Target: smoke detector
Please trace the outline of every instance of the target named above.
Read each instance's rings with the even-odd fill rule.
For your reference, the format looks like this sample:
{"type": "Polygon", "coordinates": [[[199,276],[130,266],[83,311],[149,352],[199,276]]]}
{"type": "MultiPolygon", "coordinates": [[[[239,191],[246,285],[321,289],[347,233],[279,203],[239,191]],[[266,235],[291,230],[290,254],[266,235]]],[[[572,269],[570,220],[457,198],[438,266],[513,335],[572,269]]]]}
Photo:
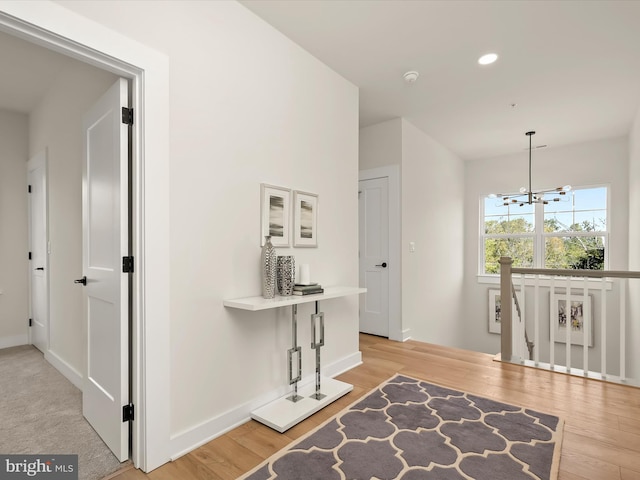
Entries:
{"type": "Polygon", "coordinates": [[[407,84],[411,84],[415,83],[419,76],[419,73],[416,71],[407,71],[403,76],[404,79],[407,84]]]}

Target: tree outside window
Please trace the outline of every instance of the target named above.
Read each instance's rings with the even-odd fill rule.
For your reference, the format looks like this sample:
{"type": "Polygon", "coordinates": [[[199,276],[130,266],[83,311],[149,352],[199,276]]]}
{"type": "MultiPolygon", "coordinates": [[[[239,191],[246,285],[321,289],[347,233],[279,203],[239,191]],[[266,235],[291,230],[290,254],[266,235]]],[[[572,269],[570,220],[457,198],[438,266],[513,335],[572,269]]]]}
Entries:
{"type": "Polygon", "coordinates": [[[606,248],[608,237],[607,214],[607,187],[575,189],[567,193],[565,201],[520,206],[516,205],[504,205],[495,199],[485,197],[481,200],[483,228],[481,236],[481,245],[483,258],[481,274],[499,274],[499,260],[502,255],[512,257],[515,267],[557,268],[562,269],[587,269],[604,270],[606,261],[606,248]]]}

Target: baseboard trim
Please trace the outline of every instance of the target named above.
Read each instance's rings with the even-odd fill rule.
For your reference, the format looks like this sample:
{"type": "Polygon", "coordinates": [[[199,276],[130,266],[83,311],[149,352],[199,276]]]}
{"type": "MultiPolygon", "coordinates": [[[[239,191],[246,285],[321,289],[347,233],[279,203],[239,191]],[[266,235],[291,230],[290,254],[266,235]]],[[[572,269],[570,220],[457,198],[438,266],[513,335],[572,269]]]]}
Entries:
{"type": "Polygon", "coordinates": [[[411,329],[406,329],[402,331],[402,342],[404,342],[410,339],[411,339],[411,329]]]}
{"type": "MultiPolygon", "coordinates": [[[[283,396],[289,391],[290,387],[286,385],[272,391],[202,423],[194,427],[171,436],[170,442],[171,462],[175,460],[248,421],[252,411],[283,396]]],[[[329,365],[323,366],[323,375],[332,378],[363,363],[361,352],[358,351],[329,365]]],[[[301,387],[315,381],[315,374],[304,376],[300,383],[301,387]]]]}
{"type": "Polygon", "coordinates": [[[403,329],[405,330],[400,330],[392,332],[390,332],[389,339],[395,341],[401,342],[405,342],[411,338],[411,329],[403,329]]]}
{"type": "Polygon", "coordinates": [[[9,336],[4,337],[0,337],[0,349],[8,348],[16,346],[26,345],[29,344],[28,335],[28,334],[9,336]]]}
{"type": "MultiPolygon", "coordinates": [[[[362,355],[360,351],[358,351],[341,359],[333,363],[322,368],[323,375],[332,378],[341,374],[362,364],[362,355]]],[[[315,375],[310,375],[311,379],[315,382],[315,375]]]]}
{"type": "Polygon", "coordinates": [[[73,384],[82,391],[83,385],[83,378],[81,373],[74,368],[52,351],[48,350],[44,355],[45,359],[64,376],[73,384]]]}

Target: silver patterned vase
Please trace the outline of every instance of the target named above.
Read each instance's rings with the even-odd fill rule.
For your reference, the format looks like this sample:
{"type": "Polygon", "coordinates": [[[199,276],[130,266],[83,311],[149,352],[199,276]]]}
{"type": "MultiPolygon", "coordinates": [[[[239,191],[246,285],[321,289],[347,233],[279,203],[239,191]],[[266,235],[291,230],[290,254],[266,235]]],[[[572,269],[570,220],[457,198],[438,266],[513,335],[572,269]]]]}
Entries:
{"type": "Polygon", "coordinates": [[[261,258],[262,270],[262,296],[266,299],[271,299],[275,297],[276,287],[277,258],[275,249],[271,242],[271,236],[265,236],[265,242],[262,248],[261,258]]]}
{"type": "Polygon", "coordinates": [[[295,261],[294,256],[277,256],[277,277],[278,293],[283,296],[288,296],[292,295],[295,281],[295,261]]]}

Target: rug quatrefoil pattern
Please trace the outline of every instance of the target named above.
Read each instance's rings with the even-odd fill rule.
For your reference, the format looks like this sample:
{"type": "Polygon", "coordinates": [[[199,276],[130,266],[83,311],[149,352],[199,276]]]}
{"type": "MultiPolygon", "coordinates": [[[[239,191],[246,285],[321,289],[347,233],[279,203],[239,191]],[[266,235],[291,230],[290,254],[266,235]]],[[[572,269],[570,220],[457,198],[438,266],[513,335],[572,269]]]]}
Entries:
{"type": "Polygon", "coordinates": [[[274,455],[243,477],[247,480],[376,480],[391,479],[414,480],[460,480],[465,479],[488,480],[521,480],[528,479],[549,480],[557,478],[563,422],[558,417],[499,402],[432,384],[405,376],[397,375],[298,441],[274,455]]]}

